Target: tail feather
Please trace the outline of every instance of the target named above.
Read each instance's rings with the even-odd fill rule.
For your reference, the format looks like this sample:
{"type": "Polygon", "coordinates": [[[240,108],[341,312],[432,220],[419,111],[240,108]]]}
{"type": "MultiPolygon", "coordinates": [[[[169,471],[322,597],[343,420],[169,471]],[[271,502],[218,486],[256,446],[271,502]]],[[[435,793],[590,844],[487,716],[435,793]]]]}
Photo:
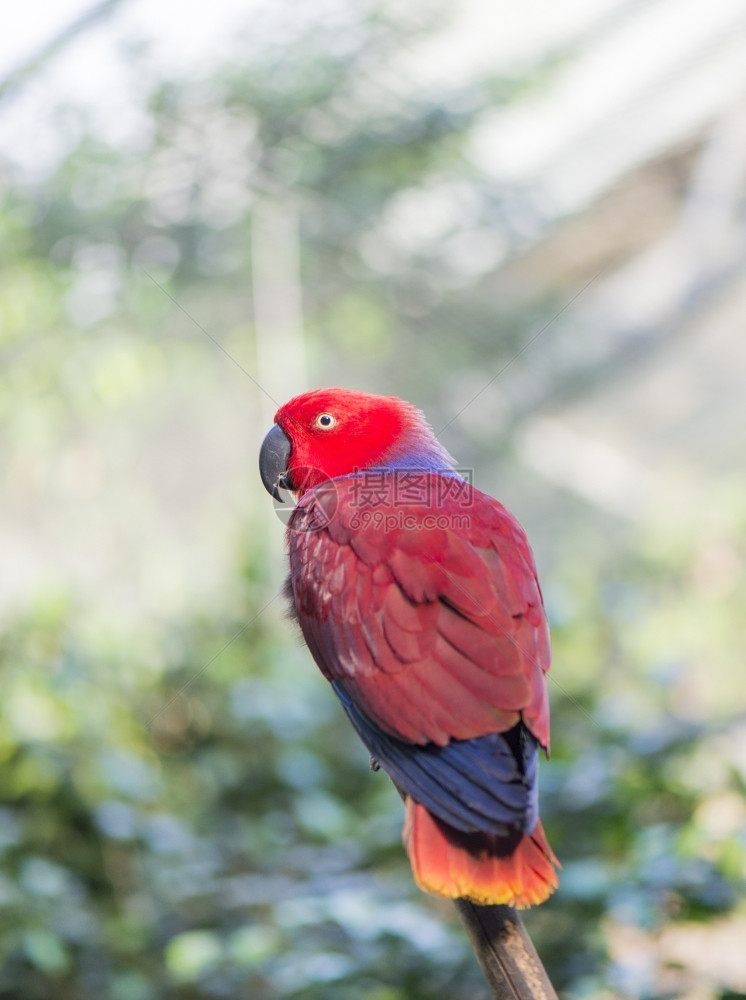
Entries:
{"type": "Polygon", "coordinates": [[[425,808],[408,797],[406,801],[406,818],[403,835],[416,883],[423,890],[451,898],[466,898],[481,905],[504,904],[522,908],[543,902],[559,884],[556,869],[559,863],[549,845],[539,821],[531,834],[502,838],[486,833],[462,833],[434,817],[425,808]]]}

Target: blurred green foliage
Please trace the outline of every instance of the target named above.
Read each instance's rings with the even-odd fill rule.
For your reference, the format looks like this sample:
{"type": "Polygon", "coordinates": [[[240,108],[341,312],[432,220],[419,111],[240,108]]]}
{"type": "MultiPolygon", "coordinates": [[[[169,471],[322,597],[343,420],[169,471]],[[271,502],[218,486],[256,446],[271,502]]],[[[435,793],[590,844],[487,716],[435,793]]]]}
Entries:
{"type": "MultiPolygon", "coordinates": [[[[479,972],[449,905],[416,892],[400,844],[401,805],[383,774],[370,774],[366,755],[280,612],[263,517],[247,513],[242,567],[228,583],[224,612],[105,616],[63,580],[5,614],[0,645],[0,997],[29,1000],[249,997],[307,1000],[468,1000],[485,995],[479,972]]],[[[553,302],[540,300],[520,312],[494,302],[487,278],[466,266],[470,238],[489,256],[488,233],[520,242],[519,206],[470,175],[458,153],[476,110],[546,79],[546,66],[528,80],[488,80],[469,92],[416,100],[373,71],[392,62],[418,29],[373,14],[339,30],[301,35],[209,80],[164,82],[148,99],[149,131],[140,150],[110,149],[83,127],[68,156],[41,180],[6,185],[0,210],[1,432],[9,502],[22,511],[27,495],[53,488],[56,457],[80,431],[98,434],[104,466],[118,452],[146,453],[141,420],[171,385],[215,392],[203,369],[207,342],[187,315],[209,316],[211,330],[238,355],[252,335],[246,296],[252,204],[260,196],[293,197],[301,207],[304,286],[313,370],[332,383],[354,372],[357,384],[432,400],[434,412],[451,416],[458,374],[498,370],[553,302]],[[465,216],[407,248],[391,243],[383,224],[389,216],[427,217],[429,191],[434,183],[460,184],[465,216]]],[[[742,571],[746,499],[736,488],[716,498],[695,532],[675,520],[622,531],[616,544],[600,547],[592,525],[576,526],[560,544],[545,590],[554,633],[553,752],[542,770],[542,815],[563,865],[561,890],[526,921],[555,985],[569,997],[686,995],[700,982],[695,966],[668,959],[659,946],[665,928],[746,920],[742,898],[746,858],[746,725],[743,720],[744,581],[742,571]]],[[[166,572],[136,539],[147,489],[131,500],[132,558],[143,572],[166,572]]],[[[92,472],[83,459],[68,472],[78,486],[92,472]]],[[[712,995],[735,995],[725,979],[707,987],[712,995]]],[[[89,518],[111,516],[92,503],[89,518]]]]}
{"type": "MultiPolygon", "coordinates": [[[[187,623],[144,641],[87,625],[84,609],[51,597],[8,626],[2,639],[2,845],[1,996],[16,997],[327,997],[480,997],[479,976],[448,904],[426,898],[414,890],[399,841],[401,804],[383,775],[369,772],[367,758],[304,650],[288,641],[282,622],[262,610],[262,587],[253,570],[240,586],[248,619],[187,623]]],[[[706,721],[687,687],[716,690],[711,666],[728,658],[732,635],[711,642],[704,671],[696,666],[697,651],[672,644],[668,624],[707,608],[708,590],[722,580],[697,576],[701,550],[657,539],[619,559],[612,573],[602,561],[560,566],[550,596],[556,648],[552,760],[542,768],[542,813],[564,865],[560,892],[526,920],[555,983],[571,995],[654,995],[646,971],[610,958],[615,926],[631,925],[651,934],[673,921],[703,921],[742,909],[746,767],[746,726],[724,693],[715,723],[706,721]]],[[[742,630],[743,582],[724,601],[733,628],[742,630]]]]}

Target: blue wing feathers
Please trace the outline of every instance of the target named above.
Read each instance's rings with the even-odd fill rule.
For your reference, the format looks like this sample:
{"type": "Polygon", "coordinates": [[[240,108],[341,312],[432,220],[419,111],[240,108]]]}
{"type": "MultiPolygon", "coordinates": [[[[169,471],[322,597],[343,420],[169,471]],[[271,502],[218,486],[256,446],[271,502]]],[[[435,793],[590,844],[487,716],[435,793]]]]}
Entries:
{"type": "Polygon", "coordinates": [[[356,706],[338,679],[332,685],[348,717],[368,750],[399,787],[444,822],[464,832],[488,832],[503,836],[517,828],[527,833],[532,831],[538,818],[537,793],[537,742],[520,723],[507,734],[494,733],[468,740],[453,740],[444,747],[431,743],[420,745],[397,740],[382,731],[356,706]]]}

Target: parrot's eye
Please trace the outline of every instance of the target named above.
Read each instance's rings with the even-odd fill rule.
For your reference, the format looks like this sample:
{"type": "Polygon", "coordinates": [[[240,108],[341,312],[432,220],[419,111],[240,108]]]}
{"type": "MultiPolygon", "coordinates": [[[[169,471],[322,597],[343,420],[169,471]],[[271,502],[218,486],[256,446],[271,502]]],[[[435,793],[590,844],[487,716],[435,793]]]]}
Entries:
{"type": "Polygon", "coordinates": [[[327,430],[335,426],[337,422],[336,418],[331,413],[321,413],[316,417],[315,426],[320,429],[327,430]]]}

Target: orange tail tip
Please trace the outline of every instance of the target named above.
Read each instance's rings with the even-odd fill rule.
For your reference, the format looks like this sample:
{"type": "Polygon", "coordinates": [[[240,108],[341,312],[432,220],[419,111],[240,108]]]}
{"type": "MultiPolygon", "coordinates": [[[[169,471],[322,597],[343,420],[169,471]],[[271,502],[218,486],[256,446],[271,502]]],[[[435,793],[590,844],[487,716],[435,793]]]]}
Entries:
{"type": "Polygon", "coordinates": [[[489,834],[465,834],[452,828],[433,817],[425,808],[408,797],[403,837],[417,885],[423,890],[451,898],[466,898],[480,905],[503,904],[523,908],[544,902],[559,884],[556,870],[560,865],[549,845],[540,821],[530,835],[524,835],[512,852],[506,853],[506,841],[489,834]]]}

